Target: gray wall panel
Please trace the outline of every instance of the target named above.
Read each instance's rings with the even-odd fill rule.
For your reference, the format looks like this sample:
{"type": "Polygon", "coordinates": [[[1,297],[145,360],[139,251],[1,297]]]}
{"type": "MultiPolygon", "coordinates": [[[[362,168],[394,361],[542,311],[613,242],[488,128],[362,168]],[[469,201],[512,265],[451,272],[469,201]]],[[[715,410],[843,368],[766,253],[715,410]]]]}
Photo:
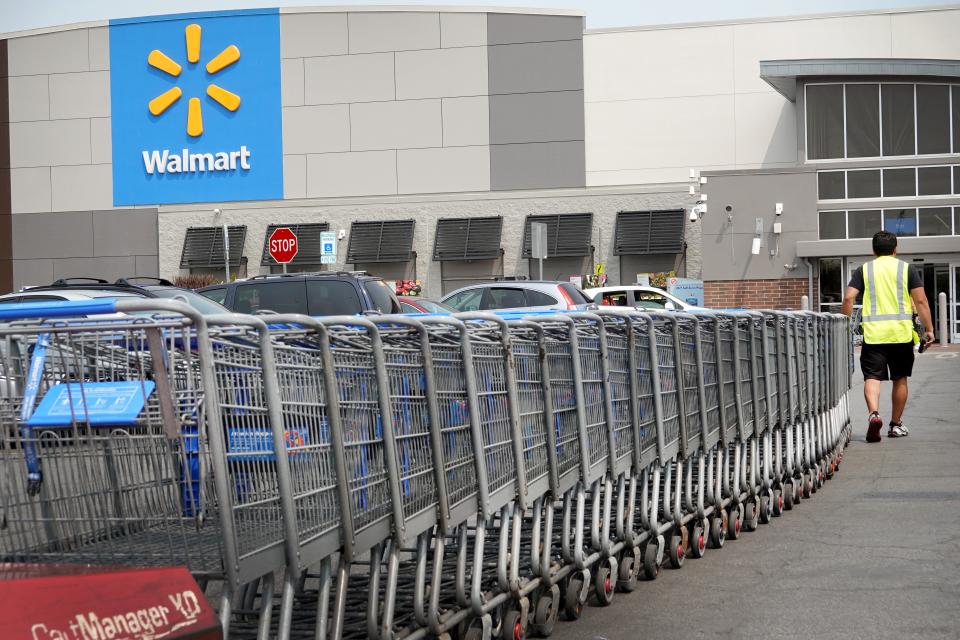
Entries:
{"type": "Polygon", "coordinates": [[[87,119],[10,123],[10,161],[12,167],[28,167],[87,164],[91,161],[90,138],[90,125],[87,119]]]}
{"type": "Polygon", "coordinates": [[[112,145],[111,118],[91,118],[90,123],[91,151],[91,162],[94,164],[108,164],[112,163],[112,145]]]}
{"type": "Polygon", "coordinates": [[[349,53],[380,52],[440,48],[440,23],[439,12],[351,12],[349,16],[349,53]]]}
{"type": "Polygon", "coordinates": [[[491,94],[532,92],[537,91],[583,90],[583,48],[581,39],[568,41],[527,44],[499,45],[489,47],[489,85],[491,94]]]}
{"type": "Polygon", "coordinates": [[[487,93],[487,52],[485,47],[463,47],[459,48],[401,52],[396,52],[396,98],[400,100],[424,98],[483,95],[487,93]]]}
{"type": "Polygon", "coordinates": [[[61,74],[54,74],[49,77],[50,105],[50,118],[55,119],[106,117],[111,116],[110,105],[110,91],[109,72],[100,71],[96,72],[61,74]]]}
{"type": "Polygon", "coordinates": [[[483,46],[487,45],[487,15],[482,13],[444,13],[440,13],[441,33],[441,47],[483,46]]]}
{"type": "Polygon", "coordinates": [[[300,58],[293,59],[285,59],[281,61],[281,102],[282,106],[300,106],[304,104],[305,85],[304,68],[304,59],[300,58]]]}
{"type": "Polygon", "coordinates": [[[521,142],[543,142],[584,140],[584,107],[582,91],[570,91],[566,92],[553,92],[495,95],[490,97],[490,144],[501,144],[521,142]]]}
{"type": "Polygon", "coordinates": [[[89,71],[104,71],[109,70],[109,28],[105,26],[88,29],[89,71]]]}
{"type": "Polygon", "coordinates": [[[350,150],[350,125],[348,105],[316,105],[318,106],[288,107],[283,109],[283,149],[285,154],[323,153],[350,150]]]}
{"type": "Polygon", "coordinates": [[[154,254],[149,256],[135,256],[135,275],[140,276],[155,277],[159,277],[158,255],[154,254]]]}
{"type": "Polygon", "coordinates": [[[18,38],[8,39],[8,70],[10,76],[48,74],[87,71],[89,66],[88,30],[83,28],[18,38]]]}
{"type": "Polygon", "coordinates": [[[396,150],[322,154],[307,156],[307,197],[333,197],[338,196],[395,194],[397,191],[396,150]]]}
{"type": "Polygon", "coordinates": [[[487,17],[487,25],[488,41],[490,45],[554,41],[563,40],[580,40],[583,34],[584,24],[583,18],[578,16],[563,16],[508,14],[489,13],[487,17]]]}
{"type": "Polygon", "coordinates": [[[297,199],[306,197],[306,155],[285,155],[283,159],[284,199],[297,199]]]}
{"type": "Polygon", "coordinates": [[[48,76],[44,75],[13,77],[8,79],[9,109],[8,117],[10,122],[42,120],[49,119],[50,114],[49,103],[49,85],[48,76]]]}
{"type": "Polygon", "coordinates": [[[457,98],[443,98],[442,103],[443,145],[447,147],[454,146],[487,145],[490,140],[490,124],[489,101],[488,95],[457,98]]]}
{"type": "Polygon", "coordinates": [[[35,168],[10,169],[11,201],[11,209],[13,213],[26,213],[52,211],[50,172],[50,167],[37,167],[35,168]]]}
{"type": "Polygon", "coordinates": [[[367,103],[355,103],[350,105],[350,121],[351,151],[437,147],[442,145],[441,103],[438,99],[367,103]]]}
{"type": "Polygon", "coordinates": [[[93,232],[92,213],[88,211],[73,211],[61,213],[24,214],[12,216],[13,259],[60,258],[93,255],[93,232]],[[55,229],[56,233],[51,233],[50,229],[55,229]]]}
{"type": "Polygon", "coordinates": [[[526,189],[585,186],[584,154],[584,141],[491,145],[491,190],[526,189]]]}
{"type": "Polygon", "coordinates": [[[98,211],[92,213],[93,233],[93,256],[136,255],[148,255],[156,253],[158,243],[156,210],[140,210],[98,211]]]}
{"type": "Polygon", "coordinates": [[[304,101],[308,104],[328,104],[393,100],[396,96],[393,53],[379,53],[304,59],[305,87],[304,101]]]}
{"type": "Polygon", "coordinates": [[[112,188],[112,166],[107,164],[99,165],[58,166],[51,167],[52,210],[57,211],[107,209],[113,207],[112,188]]]}
{"type": "Polygon", "coordinates": [[[13,269],[13,291],[16,291],[25,286],[38,286],[51,284],[54,279],[54,270],[53,259],[42,259],[24,259],[12,261],[13,269]]]}
{"type": "Polygon", "coordinates": [[[487,146],[459,147],[397,150],[398,193],[458,192],[467,191],[486,191],[490,189],[490,150],[487,146]]]}
{"type": "Polygon", "coordinates": [[[280,19],[281,41],[281,58],[295,58],[346,54],[348,41],[347,13],[313,13],[281,14],[280,19]]]}
{"type": "Polygon", "coordinates": [[[136,256],[129,256],[93,257],[61,258],[53,259],[54,278],[85,277],[101,278],[112,281],[117,279],[136,275],[136,256]]]}
{"type": "Polygon", "coordinates": [[[762,279],[806,276],[806,271],[802,264],[792,271],[784,265],[797,264],[796,241],[816,240],[818,225],[816,207],[816,173],[808,171],[789,173],[745,173],[709,176],[703,191],[709,195],[709,211],[702,219],[703,241],[703,274],[707,280],[762,279]],[[757,217],[763,220],[760,255],[751,255],[751,248],[757,217]],[[778,238],[773,233],[773,222],[781,223],[783,233],[778,238]],[[775,203],[784,203],[784,214],[778,218],[775,214],[775,203]],[[725,208],[732,206],[733,222],[728,222],[725,208]]]}

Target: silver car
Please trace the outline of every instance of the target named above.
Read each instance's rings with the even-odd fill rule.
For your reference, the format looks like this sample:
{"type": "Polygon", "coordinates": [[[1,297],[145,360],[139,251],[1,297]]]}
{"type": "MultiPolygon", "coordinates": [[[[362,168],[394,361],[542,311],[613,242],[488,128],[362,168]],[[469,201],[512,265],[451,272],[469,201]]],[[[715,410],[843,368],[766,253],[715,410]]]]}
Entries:
{"type": "Polygon", "coordinates": [[[545,281],[522,281],[503,281],[479,284],[461,288],[449,293],[441,299],[442,303],[461,312],[509,309],[549,310],[586,310],[594,306],[591,300],[574,284],[567,282],[545,281]]]}

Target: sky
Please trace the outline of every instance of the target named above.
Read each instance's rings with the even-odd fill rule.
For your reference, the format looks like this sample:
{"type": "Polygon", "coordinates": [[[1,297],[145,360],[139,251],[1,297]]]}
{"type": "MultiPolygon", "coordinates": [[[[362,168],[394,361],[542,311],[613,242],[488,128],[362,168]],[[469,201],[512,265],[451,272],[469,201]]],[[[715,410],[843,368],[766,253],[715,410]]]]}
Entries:
{"type": "Polygon", "coordinates": [[[280,6],[419,4],[442,5],[543,7],[582,10],[587,14],[587,28],[616,27],[778,16],[786,16],[843,11],[954,4],[958,1],[934,0],[681,0],[522,0],[518,2],[507,0],[344,0],[338,2],[326,2],[322,0],[0,0],[0,33],[87,21],[146,15],[220,9],[280,6]]]}

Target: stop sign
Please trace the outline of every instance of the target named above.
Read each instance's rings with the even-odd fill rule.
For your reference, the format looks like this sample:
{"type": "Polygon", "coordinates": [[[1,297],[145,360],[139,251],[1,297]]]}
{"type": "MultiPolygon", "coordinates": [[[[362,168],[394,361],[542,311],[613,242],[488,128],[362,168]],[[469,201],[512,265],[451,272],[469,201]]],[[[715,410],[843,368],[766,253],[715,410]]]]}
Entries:
{"type": "Polygon", "coordinates": [[[281,227],[274,230],[270,236],[268,242],[268,248],[271,258],[278,263],[282,264],[292,262],[298,251],[298,242],[297,237],[292,230],[286,227],[281,227]]]}

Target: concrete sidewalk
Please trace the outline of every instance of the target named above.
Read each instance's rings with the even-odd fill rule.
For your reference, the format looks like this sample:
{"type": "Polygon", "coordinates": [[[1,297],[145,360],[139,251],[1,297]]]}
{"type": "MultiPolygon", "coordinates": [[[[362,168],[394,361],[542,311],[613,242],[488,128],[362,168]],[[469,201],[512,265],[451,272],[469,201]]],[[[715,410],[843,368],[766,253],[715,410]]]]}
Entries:
{"type": "MultiPolygon", "coordinates": [[[[559,622],[552,637],[561,640],[619,640],[714,637],[741,638],[960,638],[960,348],[934,348],[917,359],[905,421],[911,433],[907,438],[867,445],[864,441],[866,414],[862,398],[862,379],[857,372],[852,397],[854,436],[839,473],[808,501],[719,550],[709,549],[702,560],[689,559],[680,571],[665,568],[655,582],[642,582],[632,594],[617,594],[610,608],[586,607],[580,622],[559,622]]],[[[889,421],[889,383],[884,383],[881,413],[889,421]]]]}

